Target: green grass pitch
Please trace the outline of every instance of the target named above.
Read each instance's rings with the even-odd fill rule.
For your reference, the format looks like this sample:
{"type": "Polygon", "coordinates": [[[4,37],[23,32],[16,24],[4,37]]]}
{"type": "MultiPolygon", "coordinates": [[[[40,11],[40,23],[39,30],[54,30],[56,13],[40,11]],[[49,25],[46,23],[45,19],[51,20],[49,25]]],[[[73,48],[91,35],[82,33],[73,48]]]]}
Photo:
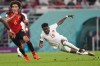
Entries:
{"type": "Polygon", "coordinates": [[[4,54],[0,54],[0,66],[100,66],[100,51],[95,51],[94,53],[97,55],[94,57],[86,55],[82,55],[74,54],[63,52],[38,52],[38,55],[42,58],[39,60],[32,59],[34,58],[32,57],[31,53],[28,53],[28,57],[29,56],[31,61],[30,62],[26,62],[23,57],[17,57],[17,53],[12,53],[6,54],[8,53],[4,54]]]}

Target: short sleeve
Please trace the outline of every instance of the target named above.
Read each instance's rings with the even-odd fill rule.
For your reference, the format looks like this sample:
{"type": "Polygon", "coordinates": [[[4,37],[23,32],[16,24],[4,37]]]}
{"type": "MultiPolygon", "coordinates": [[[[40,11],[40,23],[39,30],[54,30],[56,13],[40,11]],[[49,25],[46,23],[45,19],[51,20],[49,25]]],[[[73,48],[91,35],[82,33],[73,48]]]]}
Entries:
{"type": "Polygon", "coordinates": [[[24,13],[21,14],[24,15],[26,21],[27,19],[28,21],[28,18],[26,14],[24,13]]]}
{"type": "Polygon", "coordinates": [[[8,15],[7,13],[5,17],[8,17],[8,15]]]}
{"type": "Polygon", "coordinates": [[[57,23],[54,24],[50,26],[50,27],[54,29],[56,29],[58,27],[57,23]]]}

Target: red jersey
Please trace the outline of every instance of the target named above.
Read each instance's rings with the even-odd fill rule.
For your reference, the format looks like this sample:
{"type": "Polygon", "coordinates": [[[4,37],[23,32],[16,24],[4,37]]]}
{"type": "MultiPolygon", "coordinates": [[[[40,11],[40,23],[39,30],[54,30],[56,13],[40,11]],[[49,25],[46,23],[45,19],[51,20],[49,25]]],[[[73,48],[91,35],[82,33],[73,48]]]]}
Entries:
{"type": "MultiPolygon", "coordinates": [[[[22,28],[21,24],[20,24],[23,19],[23,15],[21,14],[16,14],[16,15],[13,19],[8,22],[9,25],[12,31],[16,34],[22,29],[22,28]]],[[[11,13],[6,14],[9,16],[7,17],[11,17],[15,14],[11,12],[11,13]]]]}

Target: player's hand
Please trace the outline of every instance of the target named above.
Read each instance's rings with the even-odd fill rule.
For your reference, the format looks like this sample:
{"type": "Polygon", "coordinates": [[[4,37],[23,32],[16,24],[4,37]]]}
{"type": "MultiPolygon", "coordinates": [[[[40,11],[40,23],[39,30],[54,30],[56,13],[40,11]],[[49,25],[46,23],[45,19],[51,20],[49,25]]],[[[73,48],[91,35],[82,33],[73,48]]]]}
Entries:
{"type": "Polygon", "coordinates": [[[9,37],[14,38],[16,37],[15,33],[11,30],[9,31],[8,32],[9,37]]]}
{"type": "Polygon", "coordinates": [[[74,15],[68,15],[68,17],[73,18],[74,15]]]}

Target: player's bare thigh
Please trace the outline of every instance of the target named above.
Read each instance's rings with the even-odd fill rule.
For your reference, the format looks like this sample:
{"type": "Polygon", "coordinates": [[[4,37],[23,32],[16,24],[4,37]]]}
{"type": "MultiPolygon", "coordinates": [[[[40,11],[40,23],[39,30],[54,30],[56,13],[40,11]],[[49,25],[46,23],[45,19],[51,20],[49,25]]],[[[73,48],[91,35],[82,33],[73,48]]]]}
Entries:
{"type": "Polygon", "coordinates": [[[28,42],[30,40],[28,36],[24,35],[26,36],[23,36],[23,40],[26,42],[28,42]]]}

